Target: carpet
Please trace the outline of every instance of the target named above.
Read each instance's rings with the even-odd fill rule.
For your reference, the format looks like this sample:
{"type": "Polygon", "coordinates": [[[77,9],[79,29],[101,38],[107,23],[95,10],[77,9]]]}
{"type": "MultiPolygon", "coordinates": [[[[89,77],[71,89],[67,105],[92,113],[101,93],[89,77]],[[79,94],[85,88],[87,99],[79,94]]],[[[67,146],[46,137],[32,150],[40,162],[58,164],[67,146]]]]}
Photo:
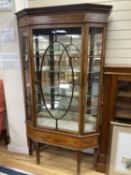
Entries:
{"type": "Polygon", "coordinates": [[[33,175],[33,174],[22,171],[21,171],[17,169],[13,169],[1,166],[0,167],[0,175],[33,175]]]}

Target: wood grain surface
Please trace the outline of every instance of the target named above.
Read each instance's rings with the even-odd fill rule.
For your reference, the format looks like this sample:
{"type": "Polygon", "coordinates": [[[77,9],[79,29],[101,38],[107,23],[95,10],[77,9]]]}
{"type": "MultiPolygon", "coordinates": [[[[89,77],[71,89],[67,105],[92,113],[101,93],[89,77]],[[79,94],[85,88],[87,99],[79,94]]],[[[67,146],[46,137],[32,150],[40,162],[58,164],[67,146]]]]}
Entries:
{"type": "MultiPolygon", "coordinates": [[[[47,146],[42,148],[41,153],[41,163],[42,164],[38,165],[36,163],[35,153],[33,153],[33,156],[30,156],[22,154],[8,152],[6,148],[4,146],[0,146],[0,164],[8,167],[20,169],[20,170],[30,172],[37,175],[76,175],[76,155],[74,151],[70,151],[58,148],[48,147],[47,146]]],[[[81,175],[104,175],[103,173],[99,173],[94,170],[93,163],[93,158],[92,156],[87,154],[88,153],[83,153],[81,167],[81,175]]]]}

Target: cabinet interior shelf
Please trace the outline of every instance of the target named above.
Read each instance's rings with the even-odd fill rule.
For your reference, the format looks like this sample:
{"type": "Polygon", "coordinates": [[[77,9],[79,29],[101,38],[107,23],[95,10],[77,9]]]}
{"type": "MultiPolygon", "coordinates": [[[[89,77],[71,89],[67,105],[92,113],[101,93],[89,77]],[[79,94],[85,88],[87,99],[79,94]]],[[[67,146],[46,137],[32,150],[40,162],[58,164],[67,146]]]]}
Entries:
{"type": "Polygon", "coordinates": [[[116,117],[119,118],[124,118],[122,119],[126,118],[124,119],[128,118],[131,119],[131,108],[130,110],[124,109],[116,109],[116,117]]]}
{"type": "Polygon", "coordinates": [[[116,108],[127,109],[131,109],[131,103],[130,103],[126,101],[118,101],[116,105],[116,108]]]}
{"type": "Polygon", "coordinates": [[[122,91],[122,90],[118,92],[118,97],[122,97],[131,98],[131,90],[126,91],[122,91]]]}

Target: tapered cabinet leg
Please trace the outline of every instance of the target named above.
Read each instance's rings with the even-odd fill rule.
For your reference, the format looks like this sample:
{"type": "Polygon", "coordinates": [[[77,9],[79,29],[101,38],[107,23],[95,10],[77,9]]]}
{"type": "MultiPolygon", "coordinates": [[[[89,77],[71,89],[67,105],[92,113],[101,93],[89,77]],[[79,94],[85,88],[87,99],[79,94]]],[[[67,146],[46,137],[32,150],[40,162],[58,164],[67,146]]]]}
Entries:
{"type": "Polygon", "coordinates": [[[28,142],[29,154],[29,155],[33,155],[33,142],[29,137],[27,138],[28,142]]]}
{"type": "Polygon", "coordinates": [[[98,147],[94,149],[94,168],[96,168],[98,155],[99,153],[99,147],[98,147]]]}
{"type": "Polygon", "coordinates": [[[37,164],[40,164],[40,143],[36,142],[35,144],[36,150],[36,160],[37,164]]]}
{"type": "Polygon", "coordinates": [[[80,175],[81,163],[81,151],[77,151],[76,155],[77,153],[77,175],[80,175]]]}
{"type": "Polygon", "coordinates": [[[7,132],[4,128],[2,131],[2,138],[4,141],[7,146],[9,142],[9,137],[7,136],[7,132]]]}

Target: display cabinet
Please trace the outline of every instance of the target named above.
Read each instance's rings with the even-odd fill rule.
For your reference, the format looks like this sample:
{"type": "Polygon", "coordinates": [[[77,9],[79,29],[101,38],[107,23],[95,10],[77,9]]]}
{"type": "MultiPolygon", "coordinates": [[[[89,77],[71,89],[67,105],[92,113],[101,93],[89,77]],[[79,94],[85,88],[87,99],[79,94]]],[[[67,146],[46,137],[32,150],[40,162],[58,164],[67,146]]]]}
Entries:
{"type": "Polygon", "coordinates": [[[131,122],[131,69],[128,67],[105,67],[104,70],[104,82],[103,101],[102,120],[100,133],[100,137],[99,152],[97,164],[97,169],[103,172],[106,172],[106,170],[108,163],[108,152],[110,144],[110,139],[109,141],[110,135],[110,126],[111,121],[119,123],[126,123],[130,124],[131,122]]]}
{"type": "Polygon", "coordinates": [[[103,68],[105,52],[106,28],[108,16],[112,6],[89,4],[79,4],[77,5],[72,5],[38,8],[25,9],[16,13],[18,21],[21,50],[21,57],[23,69],[23,78],[24,82],[25,96],[27,135],[29,146],[29,153],[32,154],[32,143],[35,143],[36,147],[37,163],[40,163],[39,152],[41,143],[72,149],[77,151],[77,175],[80,171],[80,152],[84,149],[89,148],[93,148],[97,149],[99,146],[99,128],[101,113],[102,90],[103,76],[103,68]]]}

